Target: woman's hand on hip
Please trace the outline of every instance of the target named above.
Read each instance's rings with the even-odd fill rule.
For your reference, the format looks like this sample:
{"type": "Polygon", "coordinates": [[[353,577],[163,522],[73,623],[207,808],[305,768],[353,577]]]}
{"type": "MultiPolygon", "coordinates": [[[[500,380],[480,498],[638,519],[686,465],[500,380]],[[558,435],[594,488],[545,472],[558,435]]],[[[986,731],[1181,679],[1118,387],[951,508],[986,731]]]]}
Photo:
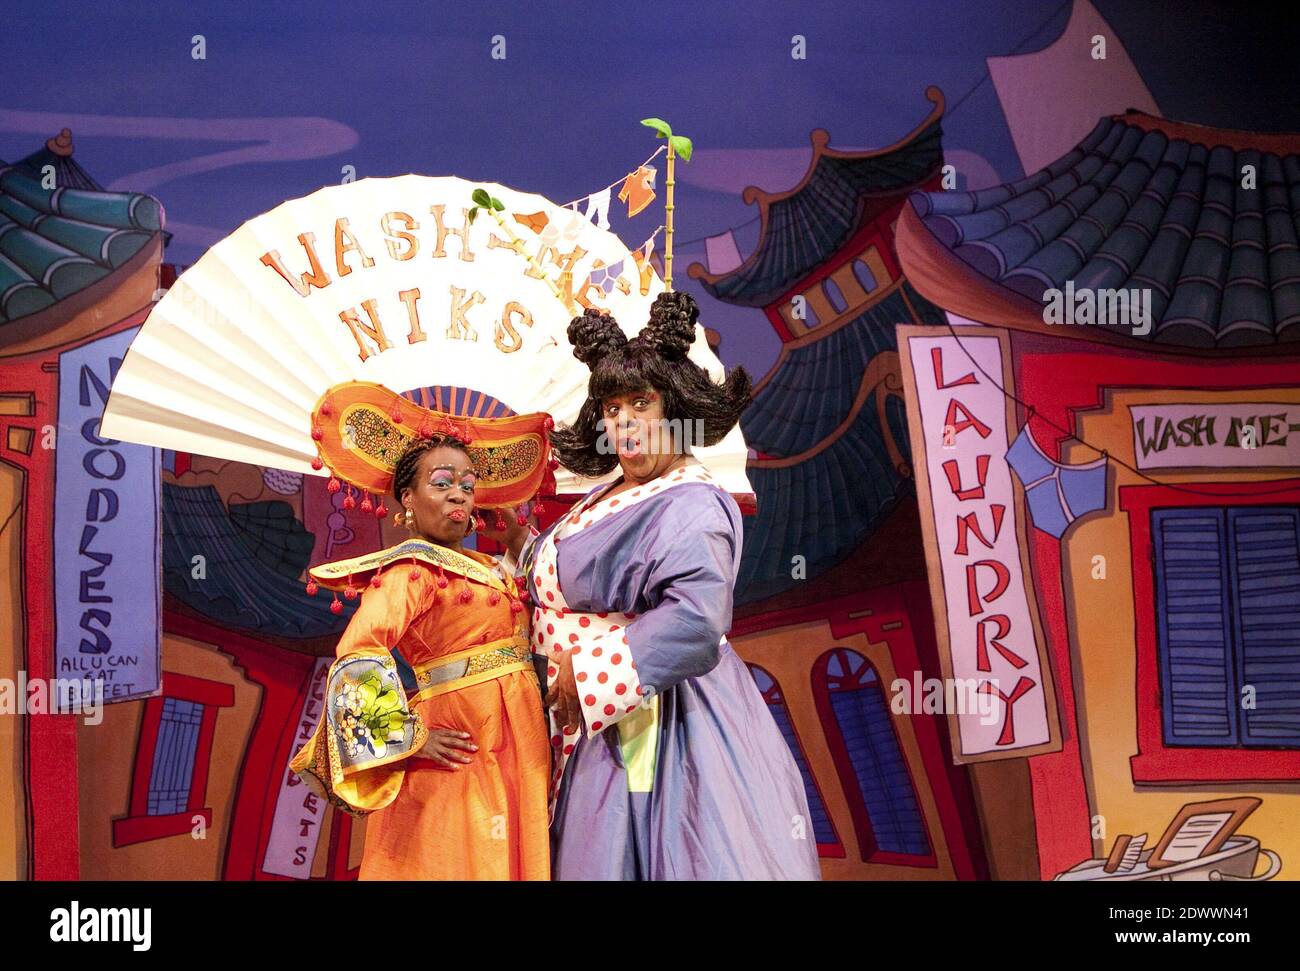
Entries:
{"type": "Polygon", "coordinates": [[[548,708],[554,708],[557,720],[561,723],[566,732],[582,727],[582,715],[572,663],[572,651],[564,651],[556,661],[557,673],[555,680],[546,696],[545,703],[548,708]]]}
{"type": "Polygon", "coordinates": [[[461,764],[469,764],[473,760],[464,753],[477,751],[477,746],[472,743],[468,732],[448,729],[436,728],[430,730],[428,738],[420,752],[442,766],[452,770],[458,770],[461,764]]]}

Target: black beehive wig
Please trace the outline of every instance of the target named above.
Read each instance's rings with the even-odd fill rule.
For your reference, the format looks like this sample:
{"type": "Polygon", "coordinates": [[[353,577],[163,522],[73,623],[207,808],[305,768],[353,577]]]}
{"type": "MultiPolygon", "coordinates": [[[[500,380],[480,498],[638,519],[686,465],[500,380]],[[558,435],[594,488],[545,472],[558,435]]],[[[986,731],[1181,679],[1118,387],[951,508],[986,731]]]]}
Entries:
{"type": "Polygon", "coordinates": [[[664,418],[670,422],[701,422],[704,446],[717,444],[735,425],[752,396],[752,379],[742,366],[731,369],[722,383],[715,383],[706,371],[686,356],[695,338],[699,309],[688,293],[663,292],[654,300],[649,321],[637,337],[629,341],[609,312],[589,309],[569,323],[568,336],[574,355],[591,369],[587,395],[574,424],[553,430],[550,438],[558,462],[577,475],[594,478],[607,474],[618,464],[614,449],[598,449],[602,428],[602,402],[610,397],[652,389],[662,397],[664,418]]]}

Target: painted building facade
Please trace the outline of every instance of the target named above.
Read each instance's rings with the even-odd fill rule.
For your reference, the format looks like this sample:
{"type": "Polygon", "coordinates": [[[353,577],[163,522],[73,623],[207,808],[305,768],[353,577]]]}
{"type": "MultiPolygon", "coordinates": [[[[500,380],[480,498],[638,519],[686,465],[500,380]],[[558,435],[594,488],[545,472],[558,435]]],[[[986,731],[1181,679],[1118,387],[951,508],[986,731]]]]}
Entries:
{"type": "Polygon", "coordinates": [[[930,616],[895,326],[941,322],[943,314],[911,285],[898,262],[893,234],[908,193],[939,186],[943,95],[930,88],[931,115],[897,143],[873,152],[831,150],[827,131],[813,132],[813,157],[803,181],[785,193],[746,189],[744,201],[760,205],[761,239],[747,260],[723,275],[694,264],[688,272],[718,299],[761,308],[783,343],[777,362],[759,382],[741,424],[753,454],[746,468],[759,502],[757,515],[748,519],[731,641],[749,665],[803,772],[824,874],[829,879],[970,879],[1019,874],[1022,858],[1013,833],[1026,806],[1003,794],[990,794],[994,819],[1008,824],[986,831],[973,777],[966,767],[954,765],[941,718],[921,710],[900,710],[893,684],[940,676],[930,616]],[[1003,859],[989,859],[989,845],[1003,848],[1003,859]]]}
{"type": "MultiPolygon", "coordinates": [[[[1004,377],[1015,444],[993,459],[989,478],[1009,470],[1032,525],[1025,542],[1061,728],[1059,750],[1010,759],[1029,772],[1040,875],[1045,879],[1109,851],[1118,835],[1148,834],[1150,847],[1184,804],[1251,795],[1263,801],[1240,829],[1281,858],[1281,879],[1296,877],[1300,760],[1300,428],[1300,140],[1295,136],[1216,130],[1131,112],[1102,118],[1075,150],[1022,181],[975,192],[914,194],[899,221],[899,259],[918,291],[947,312],[948,322],[930,330],[952,350],[943,379],[949,388],[970,371],[973,385],[991,381],[960,349],[994,333],[1009,346],[1010,370],[1004,377]],[[1068,299],[1076,322],[1058,321],[1055,306],[1068,299]],[[1120,290],[1134,295],[1127,310],[1113,296],[1120,290]]],[[[954,551],[931,546],[931,571],[944,570],[954,551]]],[[[942,448],[944,428],[924,427],[928,447],[942,448]]],[[[956,438],[979,447],[978,428],[962,428],[956,438]]],[[[971,485],[977,472],[966,466],[960,483],[971,485]]],[[[915,398],[908,417],[921,423],[915,398]]]]}

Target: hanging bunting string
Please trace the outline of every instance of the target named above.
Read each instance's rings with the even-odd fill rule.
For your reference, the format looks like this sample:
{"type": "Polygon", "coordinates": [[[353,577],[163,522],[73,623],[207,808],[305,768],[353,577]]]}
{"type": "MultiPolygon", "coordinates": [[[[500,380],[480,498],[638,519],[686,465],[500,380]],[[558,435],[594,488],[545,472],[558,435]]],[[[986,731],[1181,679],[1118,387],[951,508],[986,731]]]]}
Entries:
{"type": "Polygon", "coordinates": [[[1095,452],[1101,457],[1152,484],[1191,495],[1215,497],[1251,497],[1295,493],[1295,488],[1281,488],[1267,491],[1235,492],[1205,491],[1159,480],[1130,464],[1110,454],[1108,450],[1096,446],[1057,424],[1032,405],[1008,391],[988,374],[966,347],[950,321],[946,321],[946,325],[959,347],[972,364],[984,377],[987,382],[1025,410],[1028,419],[1036,417],[1061,434],[1063,440],[1072,440],[1095,452]]]}
{"type": "Polygon", "coordinates": [[[580,203],[585,202],[593,196],[609,191],[622,183],[630,176],[634,174],[639,168],[647,166],[660,154],[666,151],[667,145],[660,145],[657,150],[640,165],[617,179],[605,187],[563,204],[563,208],[571,208],[580,203]]]}

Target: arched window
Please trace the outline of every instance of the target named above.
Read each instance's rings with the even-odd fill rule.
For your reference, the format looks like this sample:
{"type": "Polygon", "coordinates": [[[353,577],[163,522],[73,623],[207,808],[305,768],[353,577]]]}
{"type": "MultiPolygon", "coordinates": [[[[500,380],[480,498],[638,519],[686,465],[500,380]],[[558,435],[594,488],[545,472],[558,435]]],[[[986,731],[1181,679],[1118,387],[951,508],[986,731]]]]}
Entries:
{"type": "Polygon", "coordinates": [[[750,663],[748,667],[782,735],[785,739],[794,757],[803,779],[819,856],[841,858],[845,856],[844,847],[827,812],[818,787],[800,743],[779,685],[767,671],[758,665],[750,663]]]}
{"type": "Polygon", "coordinates": [[[848,302],[835,280],[830,277],[828,277],[822,281],[822,289],[828,300],[836,313],[843,313],[848,310],[848,302]]]}
{"type": "Polygon", "coordinates": [[[821,322],[814,306],[814,302],[809,300],[806,292],[792,296],[790,300],[779,305],[778,311],[782,317],[790,326],[796,335],[804,333],[806,330],[817,327],[821,322]]]}
{"type": "Polygon", "coordinates": [[[838,646],[819,657],[812,669],[812,687],[823,729],[849,802],[864,861],[934,866],[933,853],[913,782],[892,721],[889,702],[874,668],[861,654],[838,646]]]}
{"type": "Polygon", "coordinates": [[[861,259],[854,258],[852,265],[853,271],[859,283],[862,285],[863,289],[869,293],[875,290],[879,285],[875,275],[869,265],[861,259]]]}

